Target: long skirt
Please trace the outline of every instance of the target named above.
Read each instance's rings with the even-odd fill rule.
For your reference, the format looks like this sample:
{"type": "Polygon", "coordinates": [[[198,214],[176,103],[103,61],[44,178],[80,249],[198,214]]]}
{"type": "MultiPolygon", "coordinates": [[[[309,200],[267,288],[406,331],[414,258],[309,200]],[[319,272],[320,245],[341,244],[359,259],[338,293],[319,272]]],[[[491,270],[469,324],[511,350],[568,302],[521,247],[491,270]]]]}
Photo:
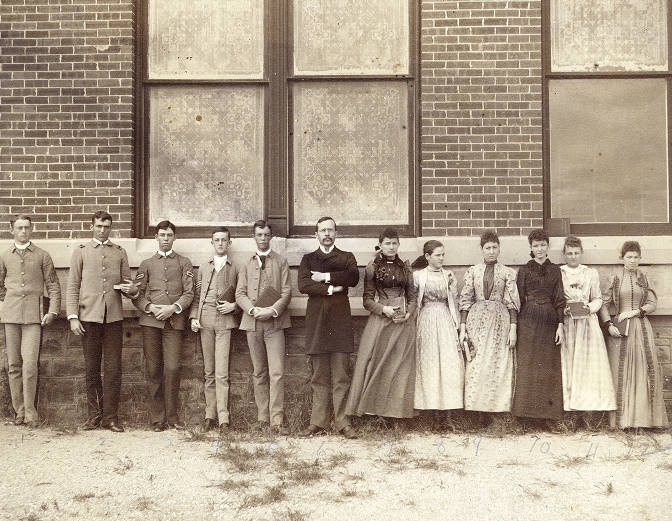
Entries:
{"type": "Polygon", "coordinates": [[[430,409],[443,410],[463,408],[464,378],[464,358],[460,348],[455,324],[446,304],[442,302],[428,302],[419,310],[418,323],[418,334],[416,346],[416,371],[414,408],[419,409],[430,409]]]}
{"type": "Polygon", "coordinates": [[[591,314],[584,318],[578,318],[566,317],[564,325],[565,337],[565,342],[561,348],[564,410],[600,411],[614,410],[616,406],[615,395],[610,366],[603,335],[596,314],[591,314]]]}
{"type": "Polygon", "coordinates": [[[388,318],[371,314],[362,335],[346,407],[346,415],[359,415],[368,414],[400,418],[412,417],[414,413],[415,355],[415,343],[416,329],[414,317],[398,325],[388,318]]]}
{"type": "Polygon", "coordinates": [[[549,419],[561,419],[563,415],[563,394],[560,346],[555,344],[555,335],[557,327],[557,314],[550,302],[538,303],[533,300],[525,303],[522,307],[518,322],[517,355],[515,377],[515,384],[512,411],[514,415],[521,417],[549,419]]]}
{"type": "Polygon", "coordinates": [[[629,333],[627,337],[620,338],[608,337],[608,355],[616,391],[616,411],[609,414],[612,427],[624,428],[631,427],[666,427],[668,423],[662,392],[663,380],[654,341],[653,331],[647,318],[630,318],[629,333]]]}
{"type": "Polygon", "coordinates": [[[512,383],[514,360],[513,352],[507,345],[510,323],[508,309],[499,301],[481,300],[474,303],[469,312],[466,325],[467,332],[475,348],[472,360],[467,362],[465,372],[465,410],[493,412],[501,412],[510,411],[512,398],[512,383]]]}

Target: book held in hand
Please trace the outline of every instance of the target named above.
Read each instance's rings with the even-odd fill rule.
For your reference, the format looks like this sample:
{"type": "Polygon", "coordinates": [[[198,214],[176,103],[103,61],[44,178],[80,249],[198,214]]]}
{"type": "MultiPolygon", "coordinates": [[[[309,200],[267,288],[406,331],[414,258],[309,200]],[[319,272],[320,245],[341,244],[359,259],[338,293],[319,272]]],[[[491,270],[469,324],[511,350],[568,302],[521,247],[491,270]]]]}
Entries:
{"type": "Polygon", "coordinates": [[[626,319],[622,321],[617,321],[616,318],[613,322],[614,326],[618,329],[622,337],[627,337],[629,332],[629,325],[630,319],[626,319]]]}
{"type": "Polygon", "coordinates": [[[567,305],[570,314],[572,318],[584,318],[589,316],[590,312],[586,304],[582,301],[567,301],[567,305]]]}
{"type": "Polygon", "coordinates": [[[217,304],[223,304],[224,302],[233,303],[235,302],[235,286],[230,285],[221,292],[218,288],[217,295],[217,304]]]}
{"type": "Polygon", "coordinates": [[[270,287],[266,287],[258,297],[255,303],[255,307],[261,307],[261,308],[274,306],[273,305],[281,298],[281,294],[274,288],[269,286],[270,287]]]}
{"type": "Polygon", "coordinates": [[[388,299],[387,305],[395,308],[395,311],[392,320],[399,320],[405,318],[406,312],[407,312],[406,301],[404,296],[400,296],[388,299]]]}

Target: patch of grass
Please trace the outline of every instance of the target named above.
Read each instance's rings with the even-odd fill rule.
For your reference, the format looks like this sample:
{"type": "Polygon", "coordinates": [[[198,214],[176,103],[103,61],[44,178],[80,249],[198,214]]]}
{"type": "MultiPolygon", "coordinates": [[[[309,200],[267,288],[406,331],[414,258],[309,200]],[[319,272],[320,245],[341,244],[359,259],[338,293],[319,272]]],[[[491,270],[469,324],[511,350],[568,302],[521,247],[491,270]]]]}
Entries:
{"type": "Polygon", "coordinates": [[[340,496],[343,498],[353,498],[357,496],[357,492],[354,486],[352,487],[347,487],[343,486],[342,489],[340,496]]]}
{"type": "Polygon", "coordinates": [[[89,499],[95,498],[97,496],[93,493],[84,493],[80,494],[76,494],[73,498],[74,501],[81,502],[85,501],[89,499]]]}
{"type": "Polygon", "coordinates": [[[360,481],[364,481],[364,474],[360,472],[361,473],[350,473],[344,474],[344,478],[350,480],[357,482],[360,481]]]}
{"type": "Polygon", "coordinates": [[[207,442],[211,441],[211,437],[207,433],[195,428],[190,428],[183,432],[182,439],[187,442],[207,442]]]}
{"type": "Polygon", "coordinates": [[[657,469],[658,467],[659,469],[672,472],[672,462],[665,462],[667,463],[662,463],[657,465],[657,469]]]}
{"type": "Polygon", "coordinates": [[[284,501],[286,499],[286,495],[281,485],[276,485],[267,487],[264,493],[259,495],[246,495],[238,509],[246,509],[284,501]]]}
{"type": "Polygon", "coordinates": [[[313,482],[321,480],[326,478],[326,474],[320,466],[318,461],[316,459],[312,464],[304,461],[292,462],[287,472],[284,476],[285,480],[291,481],[298,485],[308,485],[313,482]]]}
{"type": "Polygon", "coordinates": [[[285,511],[277,512],[273,512],[273,519],[276,521],[308,521],[306,515],[298,510],[293,510],[288,507],[285,511]]]}
{"type": "Polygon", "coordinates": [[[604,490],[605,495],[611,495],[613,492],[614,494],[614,488],[612,482],[610,482],[606,484],[605,491],[604,490]]]}
{"type": "Polygon", "coordinates": [[[135,508],[139,511],[143,511],[150,510],[153,504],[153,502],[150,498],[146,497],[141,497],[136,500],[135,504],[135,508]]]}
{"type": "Polygon", "coordinates": [[[587,464],[592,462],[591,458],[584,456],[571,456],[565,455],[555,460],[555,467],[570,468],[578,466],[587,464]]]}
{"type": "Polygon", "coordinates": [[[55,425],[52,429],[56,436],[74,436],[82,434],[77,425],[63,424],[64,425],[58,424],[60,425],[55,425]]]}
{"type": "Polygon", "coordinates": [[[526,462],[522,462],[516,459],[507,459],[495,465],[497,468],[501,468],[505,466],[530,466],[530,464],[526,462]]]}
{"type": "Polygon", "coordinates": [[[328,459],[328,466],[332,469],[341,466],[345,466],[352,462],[356,459],[352,454],[347,454],[339,451],[339,452],[331,455],[328,459]]]}
{"type": "Polygon", "coordinates": [[[34,513],[31,513],[26,516],[18,518],[19,520],[20,521],[41,521],[41,519],[38,515],[34,513]]]}
{"type": "Polygon", "coordinates": [[[416,458],[412,460],[416,468],[426,470],[439,470],[440,466],[436,459],[428,458],[416,458]]]}
{"type": "Polygon", "coordinates": [[[251,485],[251,481],[247,480],[234,480],[228,479],[216,484],[208,485],[208,487],[212,487],[217,488],[222,491],[227,491],[236,490],[242,488],[247,488],[251,485]]]}
{"type": "Polygon", "coordinates": [[[264,458],[267,454],[263,448],[257,447],[254,452],[242,447],[237,444],[231,443],[227,441],[223,445],[219,447],[216,456],[219,459],[231,465],[240,472],[246,473],[255,470],[259,465],[259,459],[264,458]]]}
{"type": "Polygon", "coordinates": [[[116,467],[112,470],[116,473],[123,475],[134,467],[133,461],[127,457],[122,458],[124,459],[119,458],[116,467]]]}
{"type": "Polygon", "coordinates": [[[529,497],[535,500],[539,500],[542,499],[542,495],[538,492],[529,487],[527,487],[523,485],[519,485],[525,494],[529,497]]]}

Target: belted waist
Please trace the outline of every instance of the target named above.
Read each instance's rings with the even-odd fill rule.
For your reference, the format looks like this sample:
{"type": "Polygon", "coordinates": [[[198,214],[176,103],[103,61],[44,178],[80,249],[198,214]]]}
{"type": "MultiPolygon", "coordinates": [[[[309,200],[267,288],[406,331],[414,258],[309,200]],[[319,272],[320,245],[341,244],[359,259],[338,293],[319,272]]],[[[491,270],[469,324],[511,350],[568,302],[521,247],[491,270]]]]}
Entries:
{"type": "Polygon", "coordinates": [[[539,296],[541,297],[530,297],[527,299],[527,303],[539,305],[549,304],[552,302],[551,301],[550,297],[545,297],[539,296]]]}

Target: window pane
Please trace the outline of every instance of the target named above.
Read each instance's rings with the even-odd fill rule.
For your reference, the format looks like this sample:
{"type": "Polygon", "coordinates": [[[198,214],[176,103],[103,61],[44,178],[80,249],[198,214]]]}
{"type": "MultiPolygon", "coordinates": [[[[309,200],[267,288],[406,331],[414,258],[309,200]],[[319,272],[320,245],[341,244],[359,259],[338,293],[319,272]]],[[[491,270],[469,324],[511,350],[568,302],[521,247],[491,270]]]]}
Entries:
{"type": "Polygon", "coordinates": [[[216,79],[261,78],[263,74],[263,25],[264,15],[263,0],[157,0],[149,0],[148,55],[148,71],[150,79],[216,79]]]}
{"type": "Polygon", "coordinates": [[[333,216],[338,224],[364,225],[381,223],[408,224],[409,188],[407,90],[406,82],[302,82],[294,86],[293,183],[294,225],[312,225],[320,215],[328,214],[333,216]]]}
{"type": "Polygon", "coordinates": [[[572,223],[605,223],[668,222],[668,184],[666,79],[597,79],[592,80],[550,80],[549,85],[549,102],[552,217],[569,217],[572,223]]]}
{"type": "Polygon", "coordinates": [[[614,71],[667,70],[667,0],[553,0],[551,13],[552,71],[614,71]]]}
{"type": "Polygon", "coordinates": [[[317,74],[407,74],[409,69],[409,11],[408,0],[294,0],[294,73],[298,75],[317,74]]]}
{"type": "Polygon", "coordinates": [[[200,87],[155,87],[150,90],[150,136],[149,219],[151,225],[167,217],[178,225],[225,225],[250,224],[263,215],[263,185],[264,141],[263,121],[264,111],[263,86],[200,87]]]}

